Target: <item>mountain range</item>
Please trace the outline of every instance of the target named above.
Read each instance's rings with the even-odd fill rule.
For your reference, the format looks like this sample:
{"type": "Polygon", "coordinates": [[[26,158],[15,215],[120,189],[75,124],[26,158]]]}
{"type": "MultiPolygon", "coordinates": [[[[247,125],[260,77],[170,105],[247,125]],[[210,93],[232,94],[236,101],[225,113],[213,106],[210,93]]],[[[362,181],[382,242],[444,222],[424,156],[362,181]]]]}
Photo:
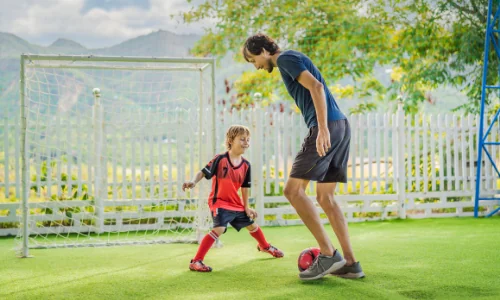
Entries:
{"type": "MultiPolygon", "coordinates": [[[[202,36],[193,34],[185,35],[163,30],[159,30],[149,34],[133,38],[107,48],[90,49],[72,40],[59,38],[48,46],[42,46],[31,43],[11,33],[0,32],[0,118],[5,114],[1,112],[17,112],[19,71],[19,58],[22,53],[39,54],[84,55],[119,56],[178,57],[190,57],[190,50],[202,36]]],[[[237,78],[244,70],[252,70],[252,65],[235,63],[229,53],[216,68],[216,83],[219,94],[224,94],[224,79],[230,80],[237,78]]],[[[446,112],[467,100],[459,92],[453,89],[440,89],[433,95],[438,101],[436,105],[426,106],[425,110],[431,112],[446,112]]],[[[340,105],[345,110],[359,101],[349,100],[340,105]]],[[[385,78],[384,70],[374,70],[376,77],[385,78]]]]}
{"type": "Polygon", "coordinates": [[[136,37],[113,46],[106,48],[89,49],[82,45],[74,41],[66,39],[58,39],[50,45],[46,47],[32,44],[13,34],[0,32],[0,59],[11,58],[18,58],[20,54],[24,53],[39,54],[46,54],[85,55],[90,54],[94,55],[137,56],[152,56],[157,57],[161,56],[180,57],[188,56],[190,50],[194,44],[201,36],[192,34],[188,35],[180,35],[164,30],[158,30],[147,35],[136,37]]]}
{"type": "MultiPolygon", "coordinates": [[[[72,40],[59,38],[48,46],[42,46],[31,43],[11,33],[0,32],[0,119],[5,112],[12,113],[18,110],[17,106],[19,90],[18,86],[20,65],[19,56],[24,53],[34,54],[89,55],[114,56],[172,57],[190,57],[190,50],[202,36],[191,34],[178,34],[163,30],[159,30],[149,34],[133,38],[107,48],[90,49],[72,40]]],[[[234,78],[252,66],[234,62],[230,53],[217,66],[216,73],[216,84],[219,95],[225,90],[224,79],[234,78]]]]}

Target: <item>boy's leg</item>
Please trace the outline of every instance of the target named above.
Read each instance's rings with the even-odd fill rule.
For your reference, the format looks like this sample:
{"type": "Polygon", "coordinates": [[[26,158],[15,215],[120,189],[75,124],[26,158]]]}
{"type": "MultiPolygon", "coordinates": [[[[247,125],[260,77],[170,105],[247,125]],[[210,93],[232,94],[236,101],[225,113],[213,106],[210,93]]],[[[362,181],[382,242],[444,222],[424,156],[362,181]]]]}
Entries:
{"type": "Polygon", "coordinates": [[[238,232],[243,228],[247,229],[252,237],[258,242],[261,248],[268,248],[269,244],[266,239],[262,231],[258,225],[249,217],[243,212],[235,212],[235,217],[230,223],[238,232]]]}
{"type": "Polygon", "coordinates": [[[207,234],[205,236],[202,240],[193,261],[202,261],[207,253],[218,238],[220,236],[223,234],[226,228],[224,227],[216,227],[211,231],[207,234]]]}
{"type": "Polygon", "coordinates": [[[301,219],[315,238],[321,250],[321,253],[327,256],[331,256],[334,254],[335,250],[320,220],[319,214],[315,206],[305,193],[305,189],[309,181],[307,180],[295,178],[290,178],[287,182],[284,191],[285,196],[295,209],[300,217],[301,219]]]}
{"type": "Polygon", "coordinates": [[[246,227],[252,237],[259,243],[259,247],[263,249],[268,248],[269,246],[269,244],[265,238],[265,237],[260,227],[255,223],[252,224],[246,227]]]}
{"type": "Polygon", "coordinates": [[[221,234],[223,234],[225,230],[225,227],[216,227],[203,238],[198,248],[198,250],[194,258],[190,261],[189,268],[191,271],[204,272],[211,272],[212,268],[208,266],[203,263],[205,256],[209,250],[221,234]]]}
{"type": "Polygon", "coordinates": [[[284,254],[282,251],[268,243],[261,228],[255,223],[252,224],[246,227],[250,234],[254,239],[258,241],[257,250],[263,252],[269,253],[271,255],[276,258],[280,258],[284,256],[284,254]]]}
{"type": "Polygon", "coordinates": [[[220,236],[225,232],[227,225],[232,216],[222,209],[219,209],[213,217],[213,230],[206,235],[202,240],[195,256],[191,261],[189,266],[190,270],[194,271],[203,272],[211,272],[213,268],[206,266],[203,262],[204,257],[218,238],[220,236]]]}

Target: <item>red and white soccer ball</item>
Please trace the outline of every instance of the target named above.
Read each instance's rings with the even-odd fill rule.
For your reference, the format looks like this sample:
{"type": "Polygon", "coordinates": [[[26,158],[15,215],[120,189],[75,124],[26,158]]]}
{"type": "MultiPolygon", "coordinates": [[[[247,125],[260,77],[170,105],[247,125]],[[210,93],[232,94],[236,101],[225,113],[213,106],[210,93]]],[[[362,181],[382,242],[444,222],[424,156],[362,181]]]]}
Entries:
{"type": "Polygon", "coordinates": [[[311,247],[310,248],[304,249],[300,254],[298,258],[298,268],[300,272],[304,271],[313,263],[316,258],[320,253],[320,248],[311,247]]]}

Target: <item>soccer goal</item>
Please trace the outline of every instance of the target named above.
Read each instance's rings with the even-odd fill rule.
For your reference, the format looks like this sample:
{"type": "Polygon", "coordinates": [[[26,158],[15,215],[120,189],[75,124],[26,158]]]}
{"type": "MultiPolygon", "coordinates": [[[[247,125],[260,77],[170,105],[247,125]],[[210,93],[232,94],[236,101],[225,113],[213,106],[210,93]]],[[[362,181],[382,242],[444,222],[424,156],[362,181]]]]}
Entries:
{"type": "Polygon", "coordinates": [[[166,58],[22,55],[20,76],[22,181],[23,185],[20,230],[19,237],[21,256],[28,257],[30,248],[97,246],[150,243],[196,242],[210,226],[210,215],[207,205],[208,181],[202,181],[195,190],[184,193],[181,188],[184,181],[191,178],[215,154],[215,60],[207,58],[166,58]]]}

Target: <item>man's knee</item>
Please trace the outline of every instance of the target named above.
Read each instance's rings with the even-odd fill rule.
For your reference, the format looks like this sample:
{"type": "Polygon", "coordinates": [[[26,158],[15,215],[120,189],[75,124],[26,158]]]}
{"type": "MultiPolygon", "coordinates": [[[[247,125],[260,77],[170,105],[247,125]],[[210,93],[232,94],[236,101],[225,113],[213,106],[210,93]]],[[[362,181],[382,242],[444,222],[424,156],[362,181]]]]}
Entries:
{"type": "Polygon", "coordinates": [[[299,197],[303,194],[305,194],[305,190],[308,182],[294,178],[290,178],[285,185],[285,187],[283,191],[283,193],[288,200],[293,199],[299,197]]]}
{"type": "Polygon", "coordinates": [[[301,193],[303,192],[303,188],[298,184],[293,184],[287,183],[284,189],[284,193],[285,197],[289,200],[291,200],[295,198],[301,193]]]}
{"type": "Polygon", "coordinates": [[[283,193],[284,191],[284,196],[288,199],[290,200],[292,197],[294,193],[295,188],[287,184],[285,187],[283,193]]]}
{"type": "Polygon", "coordinates": [[[337,205],[336,200],[335,202],[334,195],[332,194],[327,193],[325,194],[318,194],[316,198],[316,199],[318,203],[322,207],[328,206],[333,207],[337,205]]]}

